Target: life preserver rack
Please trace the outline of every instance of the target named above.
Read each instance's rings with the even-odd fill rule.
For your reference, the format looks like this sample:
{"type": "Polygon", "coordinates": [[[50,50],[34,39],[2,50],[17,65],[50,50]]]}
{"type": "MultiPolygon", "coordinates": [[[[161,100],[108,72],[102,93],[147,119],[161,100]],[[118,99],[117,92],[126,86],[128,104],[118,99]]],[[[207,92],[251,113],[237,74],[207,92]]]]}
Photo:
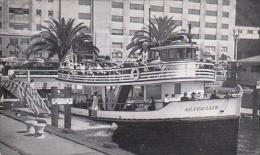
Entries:
{"type": "Polygon", "coordinates": [[[131,71],[131,76],[133,80],[138,80],[140,77],[140,72],[138,68],[133,68],[131,71]]]}

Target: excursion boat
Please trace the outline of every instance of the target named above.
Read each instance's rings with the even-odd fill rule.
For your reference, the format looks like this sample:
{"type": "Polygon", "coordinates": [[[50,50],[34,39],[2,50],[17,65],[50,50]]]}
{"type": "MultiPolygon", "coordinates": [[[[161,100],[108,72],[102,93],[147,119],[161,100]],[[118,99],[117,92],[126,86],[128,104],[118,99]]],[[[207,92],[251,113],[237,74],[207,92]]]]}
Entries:
{"type": "MultiPolygon", "coordinates": [[[[91,111],[89,118],[99,121],[108,122],[114,122],[118,124],[119,128],[123,133],[127,131],[132,127],[138,130],[148,126],[153,130],[155,129],[162,130],[166,129],[175,132],[179,130],[190,132],[194,131],[193,127],[202,134],[211,133],[211,137],[215,136],[216,139],[222,133],[222,138],[227,140],[234,146],[232,151],[236,151],[236,145],[239,122],[242,93],[242,89],[239,85],[236,92],[232,97],[226,98],[211,99],[207,98],[185,101],[181,101],[181,97],[186,93],[189,95],[194,92],[198,94],[206,94],[205,84],[216,81],[216,76],[213,63],[198,62],[198,57],[199,53],[197,44],[193,43],[181,43],[172,45],[151,48],[148,56],[150,63],[140,64],[135,66],[118,68],[114,67],[103,69],[91,69],[80,70],[60,69],[58,75],[58,80],[72,84],[78,84],[86,86],[95,87],[95,91],[99,89],[103,101],[107,101],[107,97],[110,89],[113,89],[114,97],[113,108],[108,110],[108,108],[91,111]],[[175,94],[175,101],[168,103],[162,103],[166,94],[175,94]],[[154,100],[155,104],[154,110],[149,110],[145,106],[151,96],[154,100]],[[126,129],[124,132],[120,129],[126,129]],[[129,102],[129,97],[132,100],[129,102]]],[[[102,103],[105,108],[109,103],[102,103]]]]}

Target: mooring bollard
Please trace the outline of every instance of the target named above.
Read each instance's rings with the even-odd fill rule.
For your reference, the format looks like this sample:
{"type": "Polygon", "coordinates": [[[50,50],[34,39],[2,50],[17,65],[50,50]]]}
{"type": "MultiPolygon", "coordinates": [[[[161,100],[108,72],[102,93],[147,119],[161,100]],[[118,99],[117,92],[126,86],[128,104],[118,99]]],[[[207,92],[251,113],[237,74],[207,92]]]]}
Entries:
{"type": "Polygon", "coordinates": [[[27,134],[34,134],[35,132],[34,125],[37,124],[37,121],[33,120],[28,120],[26,121],[25,122],[25,123],[27,127],[27,134]]]}
{"type": "Polygon", "coordinates": [[[45,123],[37,123],[39,124],[34,124],[35,131],[35,135],[38,136],[36,137],[41,139],[45,138],[44,131],[44,129],[46,125],[45,123]]]}

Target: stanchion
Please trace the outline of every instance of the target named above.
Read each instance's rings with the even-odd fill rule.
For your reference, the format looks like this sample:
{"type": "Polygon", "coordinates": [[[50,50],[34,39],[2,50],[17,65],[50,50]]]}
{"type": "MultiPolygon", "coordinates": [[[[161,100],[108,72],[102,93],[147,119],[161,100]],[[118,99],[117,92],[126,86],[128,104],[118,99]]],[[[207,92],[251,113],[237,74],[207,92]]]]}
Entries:
{"type": "MultiPolygon", "coordinates": [[[[51,124],[53,126],[58,127],[59,110],[59,105],[55,104],[52,103],[51,106],[51,117],[52,115],[51,124]]],[[[58,92],[57,87],[51,87],[51,99],[53,98],[57,98],[58,96],[58,92]]]]}
{"type": "MultiPolygon", "coordinates": [[[[62,130],[66,133],[72,133],[71,126],[71,105],[69,104],[65,104],[64,107],[64,130],[62,130]]],[[[72,92],[72,88],[70,87],[65,87],[64,90],[64,97],[67,98],[71,98],[72,92]]]]}

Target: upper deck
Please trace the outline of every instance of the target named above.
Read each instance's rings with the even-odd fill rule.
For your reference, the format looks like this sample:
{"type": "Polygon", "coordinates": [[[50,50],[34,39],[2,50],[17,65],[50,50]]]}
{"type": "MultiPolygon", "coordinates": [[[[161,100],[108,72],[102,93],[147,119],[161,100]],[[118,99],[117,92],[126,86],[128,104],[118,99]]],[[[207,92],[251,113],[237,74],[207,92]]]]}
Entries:
{"type": "Polygon", "coordinates": [[[148,84],[170,82],[195,81],[201,81],[210,82],[215,81],[215,72],[213,68],[213,64],[191,61],[192,62],[186,61],[177,61],[164,63],[161,62],[157,64],[149,64],[145,65],[126,68],[117,68],[97,69],[77,70],[63,69],[59,69],[57,80],[60,80],[65,82],[74,83],[80,83],[85,85],[98,86],[121,85],[133,85],[148,84]]]}

